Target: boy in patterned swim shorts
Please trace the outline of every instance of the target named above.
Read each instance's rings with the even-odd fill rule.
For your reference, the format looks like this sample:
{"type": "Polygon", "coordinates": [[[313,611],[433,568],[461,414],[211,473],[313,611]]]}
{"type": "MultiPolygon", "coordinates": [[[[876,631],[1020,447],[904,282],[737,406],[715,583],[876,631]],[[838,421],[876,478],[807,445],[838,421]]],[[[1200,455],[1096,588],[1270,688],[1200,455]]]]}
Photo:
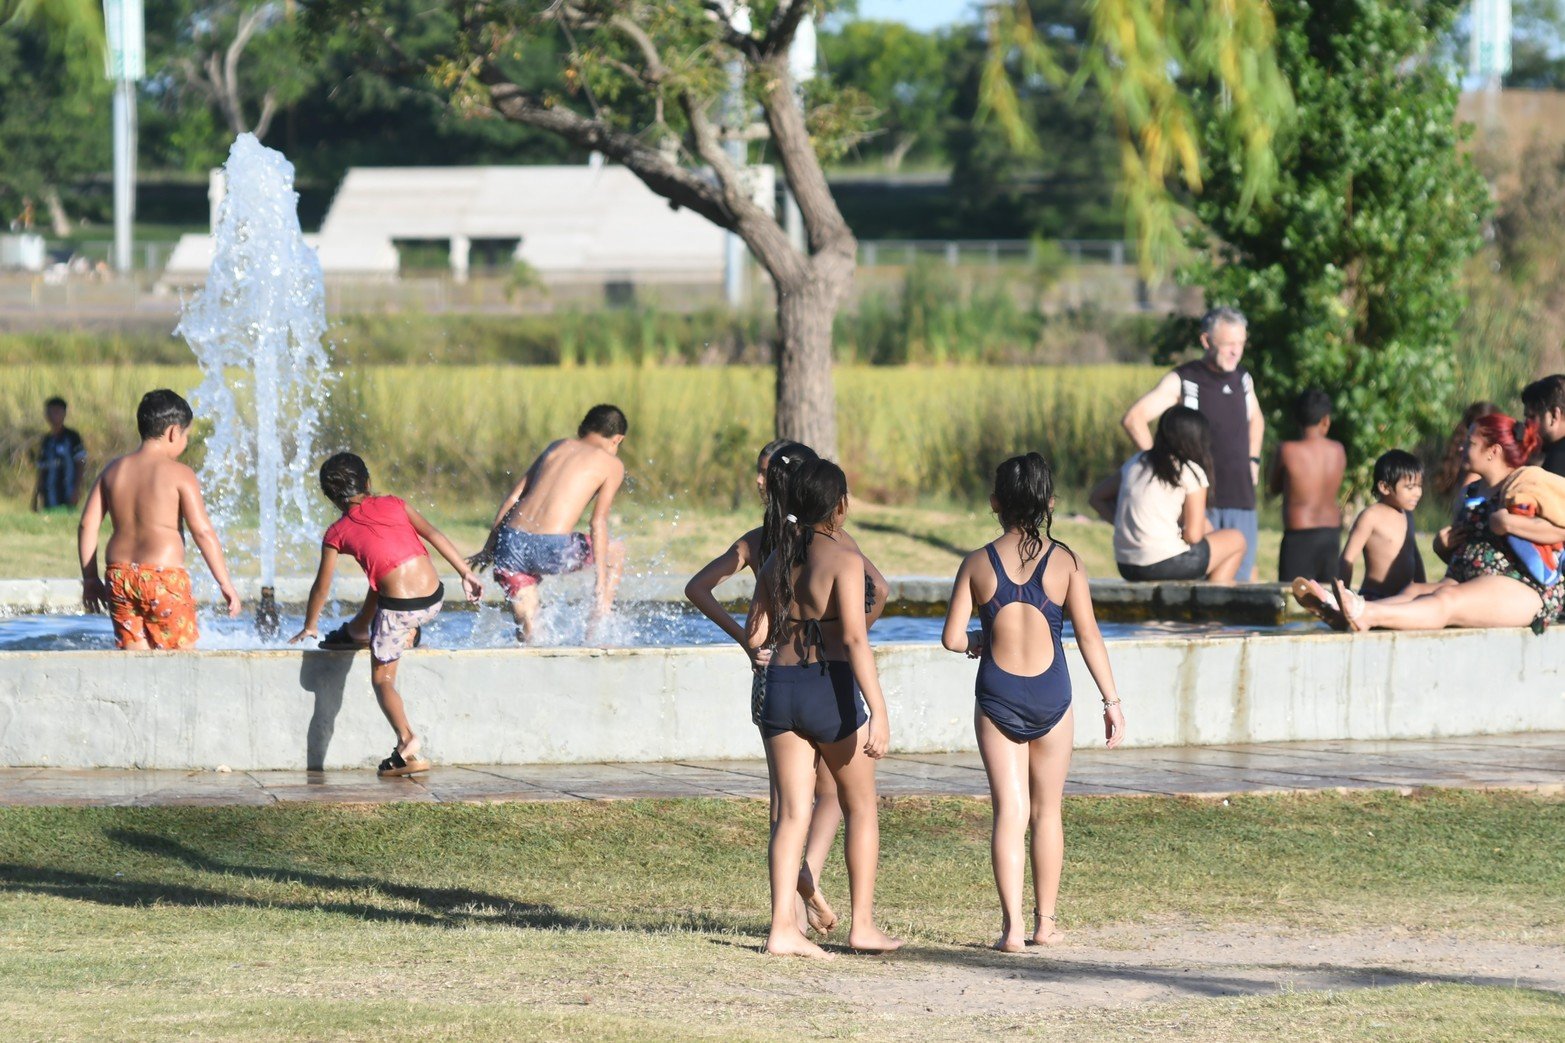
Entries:
{"type": "Polygon", "coordinates": [[[617,454],[629,428],[624,412],[611,404],[599,404],[590,409],[578,427],[577,438],[554,441],[542,452],[499,508],[486,549],[470,561],[475,567],[490,565],[512,608],[518,642],[529,643],[534,637],[539,602],[538,585],[542,577],[596,568],[596,604],[588,623],[587,640],[592,642],[596,625],[610,611],[624,564],[623,544],[609,539],[608,524],[612,501],[624,479],[625,469],[617,454]],[[593,507],[589,535],[574,530],[587,506],[593,507]]]}
{"type": "Polygon", "coordinates": [[[77,536],[85,607],[90,612],[110,610],[117,648],[131,650],[191,648],[199,637],[195,606],[185,562],[184,530],[189,531],[218,584],[230,616],[238,616],[241,602],[230,580],[220,543],[205,509],[199,480],[192,469],[178,461],[188,444],[188,430],[194,416],[188,403],[172,390],[162,389],[146,393],[137,409],[137,427],[143,442],[138,450],[112,460],[95,481],[84,507],[77,536]],[[98,576],[97,554],[100,526],[107,516],[114,527],[106,549],[106,582],[98,576]]]}

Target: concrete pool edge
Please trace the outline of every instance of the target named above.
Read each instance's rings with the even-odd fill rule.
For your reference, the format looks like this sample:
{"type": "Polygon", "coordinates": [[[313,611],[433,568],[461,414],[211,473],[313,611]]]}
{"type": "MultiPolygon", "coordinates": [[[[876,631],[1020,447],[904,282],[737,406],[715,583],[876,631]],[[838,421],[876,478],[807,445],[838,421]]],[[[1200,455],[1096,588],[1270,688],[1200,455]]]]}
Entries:
{"type": "MultiPolygon", "coordinates": [[[[1264,583],[1224,586],[1192,582],[1145,583],[1137,584],[1106,578],[1092,580],[1094,604],[1102,619],[1116,621],[1207,621],[1265,625],[1309,617],[1292,602],[1282,585],[1264,583]]],[[[11,615],[80,613],[81,609],[81,582],[71,579],[0,579],[0,611],[11,615]]],[[[950,594],[950,577],[903,576],[890,578],[889,614],[920,615],[943,614],[950,594]]],[[[619,594],[622,602],[682,603],[686,577],[670,576],[627,577],[619,594]]],[[[303,606],[312,581],[310,577],[281,577],[276,584],[276,598],[282,606],[303,606]]],[[[362,601],[368,586],[362,577],[342,577],[335,581],[331,597],[340,604],[362,601]]],[[[735,577],[716,588],[720,598],[739,609],[752,592],[750,578],[735,577]]],[[[259,596],[259,581],[251,577],[235,580],[248,611],[253,612],[259,596]]],[[[557,583],[561,589],[585,596],[590,579],[573,576],[557,583]]],[[[467,608],[456,585],[447,582],[447,608],[467,608]]],[[[500,604],[491,583],[484,603],[500,604]]]]}
{"type": "MultiPolygon", "coordinates": [[[[1136,746],[1161,746],[1346,739],[1405,739],[1565,730],[1565,632],[1536,636],[1523,629],[1408,633],[1270,635],[1228,639],[1155,638],[1115,641],[1110,654],[1136,746]]],[[[384,756],[392,738],[370,692],[366,654],[272,650],[180,653],[0,652],[0,766],[266,770],[364,767],[384,756]]],[[[748,718],[749,684],[744,658],[728,646],[633,649],[420,650],[405,659],[400,686],[431,757],[440,763],[491,764],[628,762],[754,758],[761,745],[748,718]]],[[[897,645],[876,650],[897,752],[972,751],[973,663],[933,645],[897,645]]],[[[1089,748],[1102,742],[1095,688],[1073,646],[1066,651],[1077,701],[1075,745],[1089,748]]]]}

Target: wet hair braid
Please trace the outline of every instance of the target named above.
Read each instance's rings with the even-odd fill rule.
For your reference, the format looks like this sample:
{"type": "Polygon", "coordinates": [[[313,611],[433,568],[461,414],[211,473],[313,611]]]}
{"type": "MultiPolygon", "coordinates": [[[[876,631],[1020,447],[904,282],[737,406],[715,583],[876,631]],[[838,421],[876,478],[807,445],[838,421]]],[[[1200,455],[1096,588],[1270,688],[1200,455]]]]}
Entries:
{"type": "Polygon", "coordinates": [[[1035,451],[1005,460],[996,470],[993,492],[997,504],[1000,524],[1008,531],[1015,529],[1021,533],[1020,550],[1023,565],[1041,555],[1048,542],[1052,542],[1052,502],[1054,495],[1052,470],[1043,456],[1035,451]]]}
{"type": "Polygon", "coordinates": [[[777,547],[789,510],[787,504],[793,478],[806,463],[819,459],[817,454],[807,446],[796,442],[781,441],[767,445],[771,452],[762,451],[770,458],[765,472],[766,492],[759,554],[762,564],[777,547]]]}
{"type": "Polygon", "coordinates": [[[340,452],[326,460],[320,468],[319,479],[323,492],[343,513],[348,510],[354,497],[368,494],[369,473],[363,460],[354,453],[340,452]]]}
{"type": "Polygon", "coordinates": [[[803,565],[814,534],[814,526],[828,519],[848,493],[846,475],[836,463],[816,458],[804,462],[791,477],[785,505],[786,509],[777,545],[773,588],[775,611],[785,615],[794,598],[794,569],[803,565]]]}

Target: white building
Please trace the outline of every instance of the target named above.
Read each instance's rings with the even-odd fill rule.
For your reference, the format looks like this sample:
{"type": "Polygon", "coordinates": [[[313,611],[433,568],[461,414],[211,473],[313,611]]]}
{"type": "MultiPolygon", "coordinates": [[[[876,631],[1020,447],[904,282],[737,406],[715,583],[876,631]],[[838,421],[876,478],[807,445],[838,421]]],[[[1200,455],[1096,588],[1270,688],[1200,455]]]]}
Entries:
{"type": "MultiPolygon", "coordinates": [[[[593,163],[583,166],[535,166],[351,168],[339,188],[318,234],[306,238],[317,250],[327,277],[390,279],[400,274],[399,244],[438,243],[448,247],[452,275],[458,282],[466,279],[474,243],[498,246],[533,269],[547,283],[594,282],[721,284],[724,232],[697,214],[673,207],[623,167],[593,163]]],[[[182,284],[203,281],[211,262],[211,236],[183,236],[164,273],[165,283],[182,284]]],[[[775,193],[775,174],[771,167],[754,167],[755,197],[770,209],[775,193]]],[[[221,195],[220,174],[213,185],[215,198],[221,195]]]]}

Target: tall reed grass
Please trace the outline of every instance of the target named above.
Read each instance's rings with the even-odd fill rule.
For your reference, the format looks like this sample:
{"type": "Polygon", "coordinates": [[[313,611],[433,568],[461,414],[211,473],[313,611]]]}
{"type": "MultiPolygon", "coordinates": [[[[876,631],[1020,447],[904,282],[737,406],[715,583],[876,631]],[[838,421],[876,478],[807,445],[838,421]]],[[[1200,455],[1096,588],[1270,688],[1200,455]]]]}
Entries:
{"type": "MultiPolygon", "coordinates": [[[[748,502],[755,451],[772,437],[772,373],[764,367],[581,366],[575,368],[496,366],[349,366],[332,391],[320,445],[324,453],[347,447],[365,455],[380,486],[414,496],[469,502],[497,500],[550,439],[573,434],[582,414],[595,402],[617,402],[630,417],[630,434],[623,451],[633,489],[638,495],[712,505],[748,502]]],[[[1039,449],[1054,462],[1062,489],[1078,488],[1117,463],[1127,449],[1116,423],[1123,409],[1158,378],[1158,370],[1139,366],[1032,368],[973,366],[883,368],[845,365],[836,371],[841,454],[856,493],[882,502],[983,497],[995,464],[1011,453],[1039,449]]],[[[82,432],[95,463],[135,445],[134,410],[142,392],[163,385],[185,392],[199,382],[196,367],[20,365],[0,368],[0,477],[6,495],[26,497],[32,488],[30,454],[42,427],[42,401],[55,393],[71,401],[70,423],[82,432]]],[[[199,462],[203,427],[199,418],[191,460],[199,462]]]]}

